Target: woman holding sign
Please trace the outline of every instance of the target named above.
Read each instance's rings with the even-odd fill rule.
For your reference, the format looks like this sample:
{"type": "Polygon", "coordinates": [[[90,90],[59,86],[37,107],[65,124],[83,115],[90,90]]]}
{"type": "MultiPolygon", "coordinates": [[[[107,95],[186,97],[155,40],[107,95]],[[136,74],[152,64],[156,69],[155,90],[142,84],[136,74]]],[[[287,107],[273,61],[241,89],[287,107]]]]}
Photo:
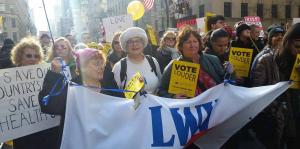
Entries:
{"type": "MultiPolygon", "coordinates": [[[[43,63],[43,58],[44,56],[42,48],[38,40],[31,37],[26,37],[28,38],[24,38],[12,49],[11,54],[11,59],[14,65],[18,67],[33,65],[35,65],[43,63]]],[[[42,131],[32,134],[13,140],[13,143],[14,149],[37,149],[41,148],[46,149],[50,149],[54,147],[51,143],[48,142],[48,140],[52,140],[55,135],[55,133],[57,129],[56,128],[52,128],[47,130],[42,131]]]]}
{"type": "Polygon", "coordinates": [[[299,58],[300,50],[300,22],[291,27],[285,35],[283,39],[283,47],[276,51],[270,52],[263,55],[258,59],[257,64],[253,69],[253,86],[271,85],[276,83],[282,81],[294,80],[295,85],[279,98],[274,101],[269,107],[257,116],[255,126],[255,130],[260,141],[268,148],[281,148],[285,144],[290,148],[299,148],[300,132],[300,103],[299,80],[300,56],[299,58]]]}
{"type": "MultiPolygon", "coordinates": [[[[179,33],[176,44],[177,49],[182,53],[182,56],[177,60],[181,62],[187,62],[196,64],[200,65],[200,69],[194,69],[197,65],[193,68],[189,66],[184,64],[184,63],[180,66],[176,64],[173,68],[173,63],[177,61],[173,61],[165,68],[163,74],[162,81],[161,85],[159,89],[159,95],[163,97],[174,98],[181,98],[194,97],[202,93],[208,89],[218,84],[223,82],[224,72],[219,60],[216,56],[211,55],[204,53],[200,51],[202,46],[201,38],[200,35],[189,27],[184,27],[179,33]],[[170,84],[172,75],[178,75],[182,77],[186,78],[192,82],[196,82],[195,91],[192,96],[185,94],[185,89],[175,91],[178,93],[170,91],[170,84]],[[171,72],[174,72],[177,71],[176,73],[171,74],[171,72]]],[[[182,84],[185,82],[178,82],[178,84],[182,84]]]]}

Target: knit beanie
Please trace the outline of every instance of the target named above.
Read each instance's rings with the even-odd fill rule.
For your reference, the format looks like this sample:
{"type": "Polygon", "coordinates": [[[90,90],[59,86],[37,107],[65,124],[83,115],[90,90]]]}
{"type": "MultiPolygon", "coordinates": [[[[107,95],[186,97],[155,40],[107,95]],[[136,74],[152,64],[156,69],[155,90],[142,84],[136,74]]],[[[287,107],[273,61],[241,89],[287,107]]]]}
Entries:
{"type": "Polygon", "coordinates": [[[284,30],[282,26],[275,24],[271,25],[270,25],[267,30],[268,32],[268,40],[271,41],[272,37],[277,33],[284,33],[284,30]]]}
{"type": "Polygon", "coordinates": [[[241,25],[237,26],[236,31],[236,36],[239,37],[243,31],[248,29],[249,31],[250,29],[250,27],[246,24],[239,24],[241,25]]]}
{"type": "Polygon", "coordinates": [[[136,27],[131,27],[122,32],[122,34],[120,36],[120,41],[122,49],[125,49],[123,50],[127,51],[126,46],[128,40],[135,37],[138,37],[142,39],[144,44],[144,49],[147,46],[148,42],[147,34],[146,33],[142,28],[136,27]]]}
{"type": "Polygon", "coordinates": [[[83,49],[80,49],[74,52],[73,54],[75,55],[76,61],[76,66],[79,70],[81,65],[86,63],[89,60],[95,56],[99,54],[99,50],[98,50],[91,48],[87,48],[83,49]]]}

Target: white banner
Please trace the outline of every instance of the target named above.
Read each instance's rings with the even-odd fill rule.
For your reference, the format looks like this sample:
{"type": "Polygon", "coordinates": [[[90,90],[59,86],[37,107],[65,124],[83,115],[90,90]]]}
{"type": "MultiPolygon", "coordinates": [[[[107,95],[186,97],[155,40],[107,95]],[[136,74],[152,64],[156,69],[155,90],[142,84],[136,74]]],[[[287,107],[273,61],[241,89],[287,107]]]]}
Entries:
{"type": "Polygon", "coordinates": [[[59,117],[55,117],[41,113],[41,112],[38,100],[38,96],[39,92],[42,88],[44,78],[48,69],[50,68],[50,64],[43,64],[39,65],[29,66],[23,67],[19,67],[7,69],[1,69],[0,72],[0,143],[8,140],[18,138],[30,134],[53,127],[59,124],[59,117]]]}
{"type": "Polygon", "coordinates": [[[124,15],[118,16],[110,17],[102,19],[104,28],[105,30],[106,41],[109,42],[111,42],[115,33],[121,31],[122,31],[130,27],[133,27],[133,22],[131,16],[132,15],[126,14],[128,15],[124,15]]]}
{"type": "Polygon", "coordinates": [[[121,148],[125,149],[160,148],[176,148],[182,148],[191,140],[198,140],[197,143],[202,149],[211,149],[218,148],[234,133],[259,112],[289,87],[288,82],[282,82],[275,85],[253,88],[247,88],[221,84],[210,89],[195,98],[183,100],[163,98],[148,94],[141,97],[141,104],[135,111],[134,107],[134,101],[100,94],[82,86],[70,86],[68,90],[68,95],[65,122],[63,135],[61,149],[80,149],[121,148]],[[201,138],[206,140],[202,142],[201,138]]]}

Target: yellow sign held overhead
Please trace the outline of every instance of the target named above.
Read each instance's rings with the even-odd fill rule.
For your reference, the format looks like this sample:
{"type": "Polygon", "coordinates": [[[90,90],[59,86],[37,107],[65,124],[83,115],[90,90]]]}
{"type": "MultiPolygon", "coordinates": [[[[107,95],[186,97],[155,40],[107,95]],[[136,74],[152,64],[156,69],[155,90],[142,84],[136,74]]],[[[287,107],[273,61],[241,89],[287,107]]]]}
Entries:
{"type": "Polygon", "coordinates": [[[216,14],[210,12],[206,12],[205,15],[207,17],[215,16],[216,14]]]}
{"type": "Polygon", "coordinates": [[[229,62],[232,64],[237,76],[242,77],[248,77],[251,64],[252,59],[252,55],[253,51],[252,49],[241,48],[235,47],[231,47],[230,52],[229,58],[229,62]]]}
{"type": "Polygon", "coordinates": [[[143,77],[140,72],[137,72],[129,81],[126,85],[125,88],[125,90],[130,91],[134,91],[132,92],[125,92],[125,97],[128,99],[133,99],[137,92],[139,92],[144,86],[144,82],[143,77]]]}
{"type": "Polygon", "coordinates": [[[4,29],[3,22],[3,16],[0,16],[0,33],[3,33],[4,29]]]}
{"type": "Polygon", "coordinates": [[[155,35],[154,30],[152,26],[147,24],[146,27],[146,29],[150,38],[151,44],[157,46],[158,46],[157,40],[155,35]]]}
{"type": "Polygon", "coordinates": [[[200,66],[199,64],[181,61],[175,60],[172,64],[171,79],[170,77],[169,90],[168,88],[169,93],[178,94],[183,94],[188,97],[194,97],[199,73],[200,66]]]}
{"type": "Polygon", "coordinates": [[[293,68],[290,78],[290,80],[293,80],[294,81],[291,87],[290,88],[296,89],[300,89],[300,73],[297,69],[297,68],[300,64],[300,54],[298,54],[295,62],[293,68]]]}

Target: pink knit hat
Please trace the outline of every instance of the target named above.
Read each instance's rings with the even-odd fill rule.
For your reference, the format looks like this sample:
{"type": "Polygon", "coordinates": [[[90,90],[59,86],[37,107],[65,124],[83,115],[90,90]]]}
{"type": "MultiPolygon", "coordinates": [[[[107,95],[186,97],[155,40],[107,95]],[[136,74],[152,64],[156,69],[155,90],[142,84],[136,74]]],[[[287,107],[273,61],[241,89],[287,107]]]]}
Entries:
{"type": "Polygon", "coordinates": [[[80,64],[82,64],[86,62],[88,60],[89,60],[96,55],[99,54],[99,50],[94,49],[90,48],[86,48],[84,49],[80,49],[75,52],[74,53],[74,54],[76,58],[76,65],[77,69],[80,69],[80,64]]]}

